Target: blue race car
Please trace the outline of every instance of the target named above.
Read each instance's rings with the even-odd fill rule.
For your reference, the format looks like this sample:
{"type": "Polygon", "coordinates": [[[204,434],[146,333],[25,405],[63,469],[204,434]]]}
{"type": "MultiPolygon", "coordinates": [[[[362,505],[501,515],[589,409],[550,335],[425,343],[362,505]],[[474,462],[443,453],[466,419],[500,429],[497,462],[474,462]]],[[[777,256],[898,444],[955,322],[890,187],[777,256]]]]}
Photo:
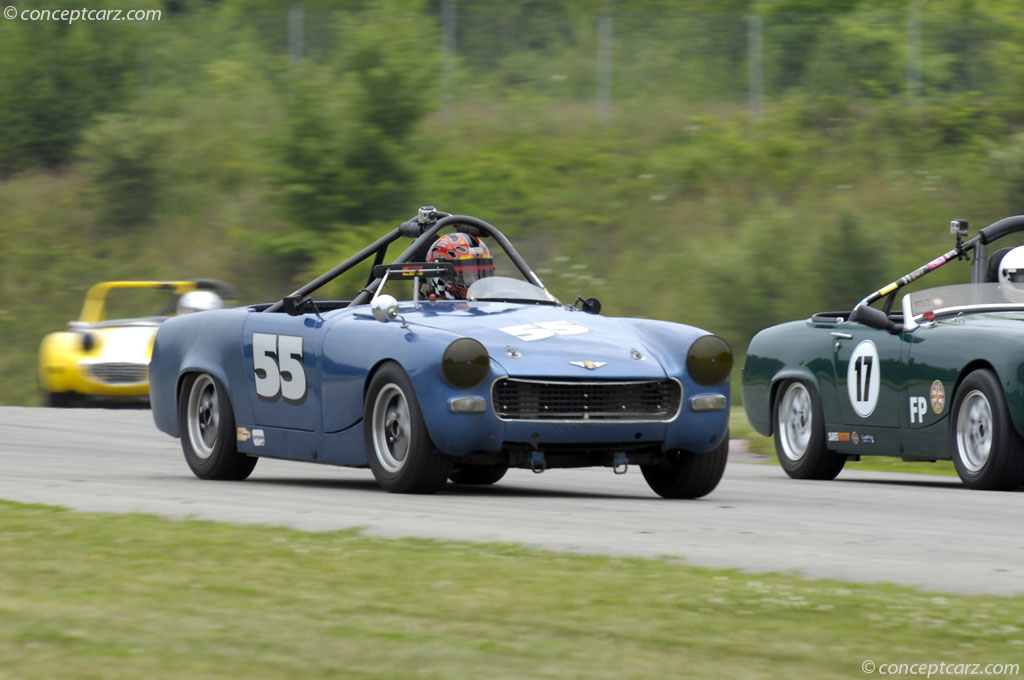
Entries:
{"type": "Polygon", "coordinates": [[[724,473],[728,447],[729,381],[733,355],[725,340],[695,327],[661,321],[604,317],[595,298],[564,305],[552,296],[505,236],[487,221],[426,208],[353,256],[276,303],[210,311],[168,319],[158,330],[150,370],[150,399],[157,428],[180,439],[187,464],[200,479],[246,479],[261,456],[371,469],[381,488],[398,493],[433,493],[447,484],[493,484],[512,466],[540,472],[555,467],[607,466],[623,473],[629,464],[639,465],[652,491],[666,498],[696,498],[713,491],[724,473]],[[314,299],[314,292],[362,264],[367,285],[349,301],[314,299]],[[390,264],[384,264],[389,246],[405,238],[412,241],[390,264]],[[486,240],[497,246],[493,257],[486,240]]]}

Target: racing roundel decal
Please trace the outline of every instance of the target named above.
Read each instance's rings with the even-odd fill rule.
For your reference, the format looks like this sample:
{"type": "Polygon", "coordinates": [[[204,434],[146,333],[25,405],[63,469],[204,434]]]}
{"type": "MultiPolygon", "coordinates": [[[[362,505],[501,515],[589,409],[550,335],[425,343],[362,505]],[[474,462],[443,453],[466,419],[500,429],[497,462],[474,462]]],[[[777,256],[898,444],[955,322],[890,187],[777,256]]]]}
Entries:
{"type": "Polygon", "coordinates": [[[939,380],[934,380],[931,386],[930,393],[930,399],[932,408],[935,414],[940,414],[943,412],[945,403],[945,396],[943,383],[939,380]]]}
{"type": "Polygon", "coordinates": [[[877,348],[871,340],[864,340],[856,346],[850,358],[847,374],[847,385],[849,398],[854,411],[858,416],[866,418],[871,415],[877,406],[880,387],[880,363],[877,348]]]}

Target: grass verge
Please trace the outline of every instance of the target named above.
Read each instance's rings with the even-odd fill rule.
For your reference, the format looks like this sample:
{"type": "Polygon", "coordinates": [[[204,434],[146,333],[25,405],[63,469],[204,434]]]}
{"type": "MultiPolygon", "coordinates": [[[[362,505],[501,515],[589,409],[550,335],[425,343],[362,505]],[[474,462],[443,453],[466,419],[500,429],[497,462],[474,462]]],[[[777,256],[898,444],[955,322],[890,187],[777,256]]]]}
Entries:
{"type": "MultiPolygon", "coordinates": [[[[958,476],[952,461],[937,461],[933,463],[921,462],[908,462],[895,457],[879,456],[865,456],[858,462],[847,462],[843,470],[862,470],[932,474],[958,476]]],[[[772,438],[761,435],[750,426],[742,407],[736,406],[731,409],[730,418],[730,436],[734,439],[746,440],[751,452],[767,457],[763,462],[777,465],[778,461],[772,438]]]]}
{"type": "Polygon", "coordinates": [[[933,594],[891,585],[860,585],[689,567],[666,561],[561,554],[508,545],[372,539],[353,531],[319,533],[129,515],[81,514],[54,508],[0,502],[0,678],[31,678],[558,678],[792,677],[847,678],[862,675],[861,662],[953,661],[1019,662],[1024,655],[1024,599],[933,594]]]}

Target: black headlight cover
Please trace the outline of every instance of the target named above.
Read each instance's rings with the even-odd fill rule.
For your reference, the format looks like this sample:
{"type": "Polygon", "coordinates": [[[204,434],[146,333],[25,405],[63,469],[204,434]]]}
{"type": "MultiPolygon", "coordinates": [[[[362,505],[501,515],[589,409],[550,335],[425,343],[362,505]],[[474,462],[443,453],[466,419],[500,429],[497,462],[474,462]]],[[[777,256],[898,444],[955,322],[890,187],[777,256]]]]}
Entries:
{"type": "Polygon", "coordinates": [[[733,360],[733,355],[730,347],[726,341],[715,335],[707,335],[697,339],[691,346],[687,354],[686,365],[687,372],[694,381],[703,386],[709,386],[718,385],[728,378],[731,372],[733,360]]]}
{"type": "Polygon", "coordinates": [[[445,350],[442,360],[442,372],[446,380],[453,386],[459,389],[470,389],[477,386],[485,379],[489,372],[490,359],[486,349],[480,341],[470,338],[459,338],[451,343],[445,350]]]}

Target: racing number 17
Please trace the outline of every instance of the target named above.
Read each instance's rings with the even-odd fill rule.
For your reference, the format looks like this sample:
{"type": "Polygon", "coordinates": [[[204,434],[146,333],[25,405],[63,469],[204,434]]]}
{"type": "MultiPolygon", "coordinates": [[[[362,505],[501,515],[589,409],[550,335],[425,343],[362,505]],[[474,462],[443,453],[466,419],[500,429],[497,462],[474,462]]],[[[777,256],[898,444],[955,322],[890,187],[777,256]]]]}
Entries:
{"type": "Polygon", "coordinates": [[[857,378],[856,393],[856,401],[861,402],[871,401],[869,393],[871,373],[873,361],[873,356],[857,356],[854,366],[857,378]]]}

